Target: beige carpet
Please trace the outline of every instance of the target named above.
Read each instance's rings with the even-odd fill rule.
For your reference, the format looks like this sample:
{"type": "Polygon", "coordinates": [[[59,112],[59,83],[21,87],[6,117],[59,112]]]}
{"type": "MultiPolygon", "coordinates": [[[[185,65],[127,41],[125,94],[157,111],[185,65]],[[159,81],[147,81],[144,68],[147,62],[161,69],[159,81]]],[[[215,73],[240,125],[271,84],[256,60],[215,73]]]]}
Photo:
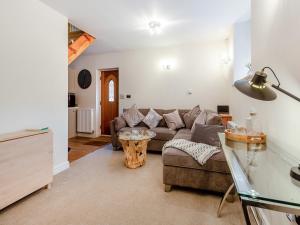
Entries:
{"type": "Polygon", "coordinates": [[[7,225],[128,225],[222,225],[237,225],[244,224],[241,209],[238,202],[225,204],[221,218],[215,217],[220,197],[196,191],[177,189],[165,194],[162,182],[162,167],[161,156],[156,154],[148,154],[146,166],[133,170],[123,167],[123,152],[112,152],[109,144],[105,149],[98,150],[72,163],[71,168],[55,177],[52,189],[39,191],[0,212],[0,225],[7,225]]]}

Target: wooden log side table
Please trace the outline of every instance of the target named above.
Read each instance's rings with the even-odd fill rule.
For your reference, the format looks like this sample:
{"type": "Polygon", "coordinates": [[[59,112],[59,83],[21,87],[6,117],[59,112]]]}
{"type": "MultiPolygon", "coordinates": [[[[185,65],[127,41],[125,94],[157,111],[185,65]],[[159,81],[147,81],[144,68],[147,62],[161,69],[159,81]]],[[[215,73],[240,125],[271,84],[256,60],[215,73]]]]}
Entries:
{"type": "Polygon", "coordinates": [[[121,142],[124,152],[125,158],[124,163],[126,167],[133,169],[140,167],[144,165],[146,161],[147,149],[148,142],[156,135],[154,132],[150,131],[146,131],[134,130],[130,131],[122,132],[119,134],[119,141],[121,142]]]}

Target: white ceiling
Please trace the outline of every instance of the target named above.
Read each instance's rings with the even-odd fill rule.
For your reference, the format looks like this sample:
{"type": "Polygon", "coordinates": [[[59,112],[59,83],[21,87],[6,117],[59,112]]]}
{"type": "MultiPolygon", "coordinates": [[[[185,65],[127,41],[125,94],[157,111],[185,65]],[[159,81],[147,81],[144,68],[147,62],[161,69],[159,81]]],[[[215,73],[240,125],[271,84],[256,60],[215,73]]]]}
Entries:
{"type": "Polygon", "coordinates": [[[250,13],[250,0],[40,0],[65,15],[72,24],[96,37],[96,42],[87,50],[87,54],[103,53],[108,52],[151,47],[156,46],[165,46],[190,42],[195,42],[203,40],[225,38],[231,25],[238,21],[249,17],[250,13]],[[162,33],[156,36],[151,36],[147,29],[149,21],[154,19],[160,20],[163,26],[162,33]]]}

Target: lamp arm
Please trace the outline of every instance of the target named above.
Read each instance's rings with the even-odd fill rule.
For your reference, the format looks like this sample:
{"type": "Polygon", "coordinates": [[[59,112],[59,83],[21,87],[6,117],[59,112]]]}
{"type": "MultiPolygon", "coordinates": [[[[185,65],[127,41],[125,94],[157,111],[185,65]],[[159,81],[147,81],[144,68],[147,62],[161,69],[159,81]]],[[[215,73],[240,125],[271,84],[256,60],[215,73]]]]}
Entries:
{"type": "Polygon", "coordinates": [[[280,82],[277,76],[274,71],[271,67],[264,67],[262,70],[263,73],[265,69],[269,69],[272,73],[276,79],[278,83],[277,87],[279,87],[281,83],[280,82]]]}
{"type": "Polygon", "coordinates": [[[276,85],[272,84],[271,86],[277,90],[283,93],[296,100],[299,102],[300,102],[300,98],[294,95],[287,91],[276,85]]]}
{"type": "Polygon", "coordinates": [[[268,67],[264,67],[262,70],[263,73],[265,69],[268,69],[272,72],[278,83],[277,85],[273,84],[271,86],[277,90],[285,94],[299,102],[300,102],[300,98],[283,89],[280,86],[281,83],[280,82],[277,76],[273,70],[272,68],[268,67]]]}

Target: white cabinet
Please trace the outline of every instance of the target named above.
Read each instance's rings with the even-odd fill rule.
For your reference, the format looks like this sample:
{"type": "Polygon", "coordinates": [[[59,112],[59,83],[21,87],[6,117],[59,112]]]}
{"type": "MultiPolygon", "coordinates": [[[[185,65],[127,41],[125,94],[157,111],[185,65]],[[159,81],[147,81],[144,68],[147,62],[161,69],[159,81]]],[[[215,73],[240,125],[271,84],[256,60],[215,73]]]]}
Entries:
{"type": "Polygon", "coordinates": [[[72,107],[68,109],[68,138],[71,138],[77,136],[76,131],[76,121],[77,111],[78,107],[72,107]]]}

